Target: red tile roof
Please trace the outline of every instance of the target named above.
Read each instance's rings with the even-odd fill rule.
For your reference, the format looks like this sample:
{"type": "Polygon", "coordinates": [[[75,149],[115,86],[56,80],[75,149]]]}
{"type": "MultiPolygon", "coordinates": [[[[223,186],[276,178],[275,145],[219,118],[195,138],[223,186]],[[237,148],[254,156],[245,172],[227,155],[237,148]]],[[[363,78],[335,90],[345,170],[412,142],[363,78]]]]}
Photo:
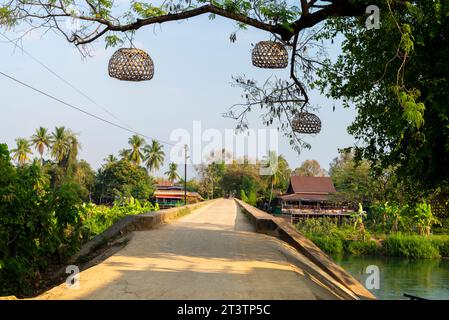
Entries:
{"type": "Polygon", "coordinates": [[[292,176],[290,179],[290,184],[289,188],[287,192],[288,194],[297,193],[320,194],[325,194],[337,192],[330,177],[322,177],[300,176],[292,176]]]}
{"type": "Polygon", "coordinates": [[[289,194],[281,196],[279,198],[286,201],[324,201],[328,200],[328,195],[326,194],[314,194],[302,193],[298,193],[296,194],[289,194]]]}
{"type": "MultiPolygon", "coordinates": [[[[154,193],[154,197],[157,198],[183,198],[184,196],[184,191],[182,190],[156,190],[154,193]]],[[[196,199],[202,200],[204,200],[203,199],[199,193],[195,192],[191,192],[187,191],[187,197],[198,198],[196,199]]]]}
{"type": "Polygon", "coordinates": [[[156,186],[165,187],[175,186],[174,185],[174,183],[173,182],[161,180],[162,181],[158,181],[156,184],[156,186]]]}

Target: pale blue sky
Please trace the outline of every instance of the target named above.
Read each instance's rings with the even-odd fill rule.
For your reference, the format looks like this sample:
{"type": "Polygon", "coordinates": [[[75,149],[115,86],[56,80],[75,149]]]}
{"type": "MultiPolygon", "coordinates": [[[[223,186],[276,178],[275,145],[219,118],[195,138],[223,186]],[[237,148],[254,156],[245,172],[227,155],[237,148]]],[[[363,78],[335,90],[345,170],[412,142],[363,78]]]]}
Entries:
{"type": "MultiPolygon", "coordinates": [[[[109,78],[107,71],[108,60],[115,48],[104,49],[104,42],[100,39],[95,45],[94,57],[83,59],[77,50],[60,36],[49,34],[42,38],[35,34],[23,42],[25,49],[134,128],[147,135],[167,141],[172,130],[182,128],[191,131],[193,121],[202,119],[203,129],[215,128],[221,131],[235,127],[235,121],[221,117],[231,105],[241,102],[240,89],[230,87],[231,75],[244,74],[262,82],[272,74],[288,79],[288,69],[277,71],[254,68],[251,63],[251,44],[268,38],[269,34],[252,28],[238,33],[236,43],[230,43],[229,35],[235,28],[234,22],[218,17],[211,22],[206,15],[188,21],[167,23],[157,27],[143,28],[136,33],[135,45],[147,51],[155,62],[155,75],[151,81],[139,82],[124,82],[109,78]]],[[[81,158],[86,159],[96,169],[107,155],[126,147],[130,134],[97,121],[14,83],[0,76],[0,101],[1,115],[0,142],[5,142],[12,148],[16,137],[29,137],[38,126],[52,128],[63,125],[78,133],[82,144],[81,158]]],[[[345,130],[355,116],[354,110],[343,109],[340,102],[328,100],[316,92],[310,92],[311,102],[322,107],[318,112],[322,122],[322,132],[314,137],[305,137],[313,149],[303,151],[299,156],[289,145],[288,140],[280,135],[279,152],[286,157],[291,167],[295,168],[305,159],[317,159],[326,170],[333,158],[337,156],[337,148],[353,145],[354,140],[345,130]],[[337,109],[332,113],[334,103],[337,109]]],[[[84,109],[114,121],[103,111],[56,78],[27,56],[18,51],[14,52],[11,44],[1,42],[0,47],[0,70],[84,109]]],[[[250,126],[255,129],[264,128],[255,109],[250,120],[250,126]]],[[[337,52],[338,47],[329,47],[331,54],[337,52]]],[[[164,167],[159,174],[165,171],[164,167]]]]}

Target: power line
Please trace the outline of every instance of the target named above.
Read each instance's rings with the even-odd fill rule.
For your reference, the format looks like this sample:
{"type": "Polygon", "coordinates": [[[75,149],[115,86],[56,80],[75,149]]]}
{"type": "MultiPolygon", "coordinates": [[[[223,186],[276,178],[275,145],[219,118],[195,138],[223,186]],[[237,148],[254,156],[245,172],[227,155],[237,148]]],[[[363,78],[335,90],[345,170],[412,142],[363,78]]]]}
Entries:
{"type": "Polygon", "coordinates": [[[7,78],[19,84],[43,95],[64,105],[80,112],[86,115],[113,126],[131,133],[144,137],[148,139],[155,140],[167,145],[176,146],[174,143],[172,143],[150,137],[131,129],[125,127],[103,118],[87,111],[81,108],[64,101],[30,85],[19,80],[1,71],[0,70],[0,74],[7,78]]]}
{"type": "Polygon", "coordinates": [[[72,84],[54,71],[44,63],[35,57],[21,46],[12,40],[3,33],[0,32],[1,37],[2,36],[16,47],[18,48],[36,62],[60,80],[73,89],[92,103],[101,109],[114,119],[118,121],[125,126],[132,130],[136,130],[134,128],[116,116],[106,108],[102,106],[85,93],[72,84]]]}

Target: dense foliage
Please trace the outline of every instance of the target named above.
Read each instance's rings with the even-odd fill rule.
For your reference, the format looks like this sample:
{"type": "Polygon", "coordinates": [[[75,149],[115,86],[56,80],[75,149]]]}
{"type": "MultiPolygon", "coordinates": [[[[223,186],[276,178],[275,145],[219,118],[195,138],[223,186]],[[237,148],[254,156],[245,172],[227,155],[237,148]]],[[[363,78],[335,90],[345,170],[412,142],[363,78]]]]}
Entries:
{"type": "Polygon", "coordinates": [[[7,294],[12,292],[29,293],[40,277],[39,272],[53,261],[60,261],[75,250],[80,242],[79,235],[80,222],[78,212],[81,201],[76,184],[64,184],[51,188],[48,176],[44,173],[40,164],[36,162],[26,166],[15,167],[11,165],[8,151],[6,145],[0,145],[0,152],[0,290],[0,294],[7,294]]]}
{"type": "Polygon", "coordinates": [[[131,147],[126,157],[119,160],[111,155],[96,174],[86,161],[77,159],[80,146],[77,136],[70,130],[63,127],[56,127],[53,133],[42,127],[37,129],[30,139],[20,138],[16,140],[17,147],[11,150],[11,157],[6,145],[0,145],[0,295],[29,295],[40,285],[43,275],[50,267],[62,263],[70,256],[79,249],[82,244],[103,231],[124,216],[157,210],[160,208],[149,203],[154,190],[153,181],[146,169],[138,165],[143,162],[150,171],[160,166],[164,156],[159,144],[154,142],[150,146],[133,136],[129,141],[131,147]],[[41,159],[31,160],[33,146],[41,159]],[[110,206],[95,205],[92,201],[109,204],[110,206]],[[12,165],[13,159],[18,165],[12,165]],[[46,153],[51,157],[46,160],[46,153]],[[138,159],[138,155],[142,155],[142,159],[138,159]]]}
{"type": "Polygon", "coordinates": [[[449,66],[446,61],[449,54],[449,2],[444,0],[426,0],[402,1],[386,0],[381,5],[380,29],[366,30],[365,19],[357,18],[336,19],[327,22],[327,31],[321,35],[329,39],[338,34],[343,34],[342,52],[335,63],[329,63],[321,69],[319,84],[323,92],[334,98],[343,99],[346,106],[355,106],[358,116],[348,129],[359,141],[356,150],[357,158],[369,160],[378,173],[393,167],[396,174],[418,197],[447,189],[449,181],[449,106],[448,102],[449,80],[449,66]]]}
{"type": "Polygon", "coordinates": [[[199,190],[203,197],[209,198],[223,196],[232,196],[237,197],[253,205],[269,204],[276,195],[286,191],[288,186],[291,172],[288,163],[282,155],[279,156],[272,152],[263,160],[267,162],[258,161],[254,164],[245,159],[234,160],[226,164],[224,160],[218,161],[212,161],[207,164],[202,164],[196,167],[199,177],[199,190]],[[272,162],[274,170],[267,175],[261,175],[261,170],[269,164],[270,159],[276,159],[272,162]]]}
{"type": "Polygon", "coordinates": [[[145,169],[132,163],[132,162],[125,158],[111,163],[106,163],[103,167],[99,169],[95,182],[94,193],[94,198],[97,203],[113,203],[116,198],[123,197],[133,197],[137,199],[150,199],[154,191],[153,179],[150,177],[145,169]]]}
{"type": "Polygon", "coordinates": [[[41,279],[41,273],[47,269],[49,265],[61,263],[78,249],[82,243],[102,232],[123,216],[157,210],[159,206],[154,206],[147,202],[142,203],[132,198],[124,198],[120,201],[116,201],[113,207],[97,206],[91,203],[85,204],[82,200],[82,190],[78,184],[74,182],[53,185],[40,162],[36,161],[30,164],[16,167],[11,164],[9,153],[6,145],[2,144],[0,148],[0,295],[27,295],[32,293],[33,289],[37,288],[41,279]]]}
{"type": "Polygon", "coordinates": [[[412,206],[406,205],[402,207],[387,202],[382,205],[372,205],[366,213],[362,215],[355,212],[350,219],[338,224],[329,218],[307,219],[299,222],[296,226],[298,230],[309,238],[324,251],[330,254],[339,255],[343,254],[352,255],[376,255],[399,256],[409,258],[429,258],[448,257],[449,237],[446,230],[441,234],[432,234],[432,229],[441,223],[433,216],[430,205],[424,202],[412,206]]]}

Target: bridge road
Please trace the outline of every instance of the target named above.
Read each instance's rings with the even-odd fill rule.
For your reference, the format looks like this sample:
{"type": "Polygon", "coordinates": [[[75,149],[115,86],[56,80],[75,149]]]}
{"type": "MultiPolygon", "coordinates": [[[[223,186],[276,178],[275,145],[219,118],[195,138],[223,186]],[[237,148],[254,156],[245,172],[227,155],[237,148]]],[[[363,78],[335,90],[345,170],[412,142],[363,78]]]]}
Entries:
{"type": "Polygon", "coordinates": [[[64,283],[42,294],[36,299],[186,299],[190,300],[203,299],[342,299],[342,293],[330,284],[332,280],[326,280],[327,275],[322,275],[318,268],[288,245],[273,237],[255,233],[251,224],[233,200],[220,199],[193,212],[171,223],[154,230],[135,232],[130,242],[122,249],[99,264],[80,273],[80,289],[67,289],[64,283]]]}

